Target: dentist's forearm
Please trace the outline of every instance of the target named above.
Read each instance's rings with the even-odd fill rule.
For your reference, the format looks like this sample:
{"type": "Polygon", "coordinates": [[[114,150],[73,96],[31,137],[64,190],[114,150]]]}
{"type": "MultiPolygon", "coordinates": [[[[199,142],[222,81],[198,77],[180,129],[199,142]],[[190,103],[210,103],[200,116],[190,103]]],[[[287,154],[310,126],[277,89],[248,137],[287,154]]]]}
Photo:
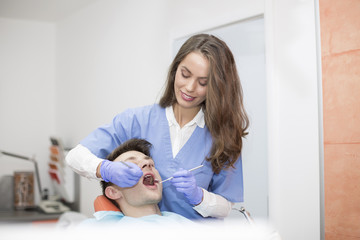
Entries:
{"type": "Polygon", "coordinates": [[[89,178],[101,180],[100,169],[101,162],[105,159],[102,159],[97,157],[93,154],[85,147],[80,144],[79,144],[74,148],[67,154],[65,159],[67,163],[74,171],[82,176],[89,178]]]}
{"type": "Polygon", "coordinates": [[[226,199],[220,195],[206,191],[206,190],[202,189],[204,193],[202,202],[198,205],[194,207],[193,207],[198,213],[204,217],[209,217],[224,218],[228,216],[234,204],[226,199]]]}

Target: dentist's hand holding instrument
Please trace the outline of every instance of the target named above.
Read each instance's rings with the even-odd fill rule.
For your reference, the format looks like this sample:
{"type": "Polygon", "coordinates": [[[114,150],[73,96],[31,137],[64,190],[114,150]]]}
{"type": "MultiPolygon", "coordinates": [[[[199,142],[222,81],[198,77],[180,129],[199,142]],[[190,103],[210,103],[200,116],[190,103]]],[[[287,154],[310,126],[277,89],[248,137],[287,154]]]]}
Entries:
{"type": "Polygon", "coordinates": [[[195,177],[191,171],[203,166],[204,165],[200,165],[199,167],[193,169],[187,170],[183,170],[181,169],[173,174],[173,178],[171,180],[172,185],[176,188],[178,192],[182,192],[187,199],[190,204],[197,205],[201,203],[203,198],[203,192],[201,188],[197,186],[195,177]]]}
{"type": "Polygon", "coordinates": [[[143,174],[142,170],[135,164],[131,162],[117,162],[111,161],[105,160],[107,161],[103,161],[100,167],[101,176],[105,182],[111,182],[119,186],[120,187],[131,187],[135,185],[139,181],[143,174]]]}

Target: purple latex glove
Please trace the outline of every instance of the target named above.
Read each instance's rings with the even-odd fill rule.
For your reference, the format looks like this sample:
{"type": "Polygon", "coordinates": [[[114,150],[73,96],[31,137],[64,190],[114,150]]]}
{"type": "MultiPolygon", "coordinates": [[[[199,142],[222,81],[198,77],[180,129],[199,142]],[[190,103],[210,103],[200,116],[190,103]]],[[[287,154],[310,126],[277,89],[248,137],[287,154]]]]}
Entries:
{"type": "Polygon", "coordinates": [[[131,162],[126,162],[127,166],[125,164],[118,162],[114,162],[107,160],[106,160],[101,163],[100,169],[100,173],[102,178],[105,182],[110,182],[124,188],[127,187],[131,187],[137,184],[137,183],[142,176],[143,174],[142,170],[135,164],[131,162]]]}
{"type": "Polygon", "coordinates": [[[171,181],[172,185],[176,188],[177,191],[183,193],[189,202],[190,204],[197,205],[202,202],[203,196],[203,192],[201,188],[197,186],[195,177],[194,177],[193,173],[182,169],[177,172],[173,174],[173,178],[171,181]]]}

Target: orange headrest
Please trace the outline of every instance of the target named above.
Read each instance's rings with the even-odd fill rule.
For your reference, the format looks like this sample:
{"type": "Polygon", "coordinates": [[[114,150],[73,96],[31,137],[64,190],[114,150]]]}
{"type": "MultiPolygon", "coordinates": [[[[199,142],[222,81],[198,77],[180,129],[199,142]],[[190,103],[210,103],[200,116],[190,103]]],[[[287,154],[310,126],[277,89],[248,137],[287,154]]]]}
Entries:
{"type": "Polygon", "coordinates": [[[94,202],[94,206],[95,212],[100,211],[119,211],[120,213],[120,209],[116,207],[113,203],[104,196],[102,195],[98,195],[94,202]]]}

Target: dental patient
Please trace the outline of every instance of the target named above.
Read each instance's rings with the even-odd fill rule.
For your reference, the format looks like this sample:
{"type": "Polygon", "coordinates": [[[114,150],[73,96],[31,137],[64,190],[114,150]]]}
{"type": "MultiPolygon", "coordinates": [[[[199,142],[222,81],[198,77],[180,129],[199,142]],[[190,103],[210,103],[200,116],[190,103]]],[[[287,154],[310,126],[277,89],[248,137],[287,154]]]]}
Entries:
{"type": "Polygon", "coordinates": [[[112,211],[99,211],[94,214],[95,218],[95,222],[127,222],[127,223],[143,221],[156,223],[161,222],[172,223],[172,222],[176,223],[180,222],[185,223],[192,223],[193,222],[178,214],[159,210],[158,204],[162,198],[162,187],[160,174],[156,169],[153,161],[150,155],[151,144],[145,140],[141,139],[132,139],[123,143],[110,154],[107,158],[108,160],[113,161],[120,162],[126,166],[131,168],[134,163],[142,170],[143,174],[138,183],[131,187],[120,187],[110,182],[101,181],[101,185],[104,196],[110,200],[113,204],[119,208],[122,212],[112,211]]]}

